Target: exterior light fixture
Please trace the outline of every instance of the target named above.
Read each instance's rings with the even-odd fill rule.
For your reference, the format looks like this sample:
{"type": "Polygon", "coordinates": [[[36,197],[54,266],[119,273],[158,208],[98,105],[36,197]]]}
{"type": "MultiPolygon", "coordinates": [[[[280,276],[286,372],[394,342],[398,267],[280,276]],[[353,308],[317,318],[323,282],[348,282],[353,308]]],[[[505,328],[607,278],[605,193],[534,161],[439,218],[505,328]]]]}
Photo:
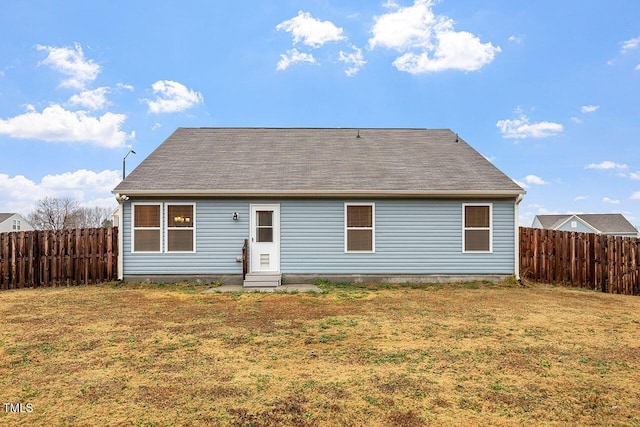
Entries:
{"type": "Polygon", "coordinates": [[[239,215],[238,212],[234,212],[232,216],[232,218],[235,222],[236,221],[239,219],[239,215]]]}
{"type": "Polygon", "coordinates": [[[125,177],[125,171],[126,159],[129,154],[136,154],[136,152],[134,150],[130,149],[123,159],[122,170],[122,178],[124,181],[125,177]]]}

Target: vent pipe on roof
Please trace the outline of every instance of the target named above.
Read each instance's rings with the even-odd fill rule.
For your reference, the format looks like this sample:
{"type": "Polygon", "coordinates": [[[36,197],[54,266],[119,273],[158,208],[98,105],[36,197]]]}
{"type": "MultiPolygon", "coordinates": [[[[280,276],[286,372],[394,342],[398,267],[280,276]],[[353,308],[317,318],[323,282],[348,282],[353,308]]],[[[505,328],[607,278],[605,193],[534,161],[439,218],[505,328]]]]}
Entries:
{"type": "Polygon", "coordinates": [[[456,132],[456,137],[455,142],[458,143],[459,141],[459,137],[457,133],[456,132]]]}
{"type": "Polygon", "coordinates": [[[357,130],[357,134],[356,138],[361,138],[359,129],[357,130]]]}

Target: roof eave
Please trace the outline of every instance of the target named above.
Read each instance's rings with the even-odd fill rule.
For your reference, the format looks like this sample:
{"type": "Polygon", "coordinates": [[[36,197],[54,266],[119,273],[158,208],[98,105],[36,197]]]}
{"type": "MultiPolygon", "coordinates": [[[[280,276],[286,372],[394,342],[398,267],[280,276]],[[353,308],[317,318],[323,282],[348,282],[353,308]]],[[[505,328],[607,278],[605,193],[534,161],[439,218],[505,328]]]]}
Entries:
{"type": "Polygon", "coordinates": [[[388,198],[456,198],[465,197],[488,198],[495,197],[504,198],[517,197],[526,193],[524,190],[437,190],[427,191],[405,190],[333,190],[327,191],[309,190],[207,190],[186,189],[182,190],[115,190],[111,193],[136,197],[210,197],[221,198],[240,197],[244,198],[251,197],[291,197],[295,198],[310,197],[320,197],[324,198],[335,197],[355,197],[360,198],[365,197],[388,198]]]}

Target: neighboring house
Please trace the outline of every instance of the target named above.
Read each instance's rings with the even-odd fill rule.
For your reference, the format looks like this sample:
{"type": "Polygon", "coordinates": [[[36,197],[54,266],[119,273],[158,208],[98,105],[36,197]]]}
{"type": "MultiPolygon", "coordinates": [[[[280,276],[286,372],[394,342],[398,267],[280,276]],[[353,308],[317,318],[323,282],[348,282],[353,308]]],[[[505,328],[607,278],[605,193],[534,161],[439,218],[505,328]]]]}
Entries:
{"type": "Polygon", "coordinates": [[[208,128],[179,128],[112,191],[120,202],[121,262],[120,275],[126,280],[220,279],[226,283],[242,282],[241,250],[245,239],[249,241],[249,272],[245,286],[303,282],[322,277],[338,280],[367,280],[428,281],[500,277],[518,274],[518,205],[525,191],[450,130],[399,129],[208,128]]]}
{"type": "Polygon", "coordinates": [[[602,234],[608,235],[628,237],[638,237],[638,231],[622,214],[613,213],[609,214],[575,214],[553,215],[537,215],[534,219],[532,226],[534,228],[539,228],[566,231],[571,231],[602,234]]]}
{"type": "Polygon", "coordinates": [[[28,231],[33,230],[33,227],[28,223],[26,219],[19,214],[15,213],[0,213],[0,233],[5,232],[24,231],[28,231]]]}
{"type": "Polygon", "coordinates": [[[111,216],[112,225],[115,226],[119,226],[120,222],[121,210],[121,206],[119,203],[118,207],[117,207],[112,211],[111,216]]]}

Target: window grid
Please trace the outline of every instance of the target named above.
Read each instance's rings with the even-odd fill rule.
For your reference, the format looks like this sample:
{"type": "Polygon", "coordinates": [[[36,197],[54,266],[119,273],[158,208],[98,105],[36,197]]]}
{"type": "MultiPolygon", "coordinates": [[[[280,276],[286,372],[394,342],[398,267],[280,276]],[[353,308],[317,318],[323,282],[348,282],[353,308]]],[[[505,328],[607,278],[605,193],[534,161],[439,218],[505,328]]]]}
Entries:
{"type": "Polygon", "coordinates": [[[492,253],[492,204],[463,204],[463,234],[462,238],[463,248],[463,252],[468,253],[492,253]]]}
{"type": "Polygon", "coordinates": [[[166,209],[167,213],[166,218],[166,242],[165,244],[166,252],[195,252],[195,204],[191,203],[166,203],[166,209]]]}
{"type": "Polygon", "coordinates": [[[345,203],[345,252],[352,253],[375,253],[375,203],[345,203]]]}
{"type": "Polygon", "coordinates": [[[157,253],[161,252],[161,204],[157,203],[134,203],[132,206],[132,222],[133,226],[132,239],[132,252],[141,253],[149,252],[153,253],[157,253]]]}

